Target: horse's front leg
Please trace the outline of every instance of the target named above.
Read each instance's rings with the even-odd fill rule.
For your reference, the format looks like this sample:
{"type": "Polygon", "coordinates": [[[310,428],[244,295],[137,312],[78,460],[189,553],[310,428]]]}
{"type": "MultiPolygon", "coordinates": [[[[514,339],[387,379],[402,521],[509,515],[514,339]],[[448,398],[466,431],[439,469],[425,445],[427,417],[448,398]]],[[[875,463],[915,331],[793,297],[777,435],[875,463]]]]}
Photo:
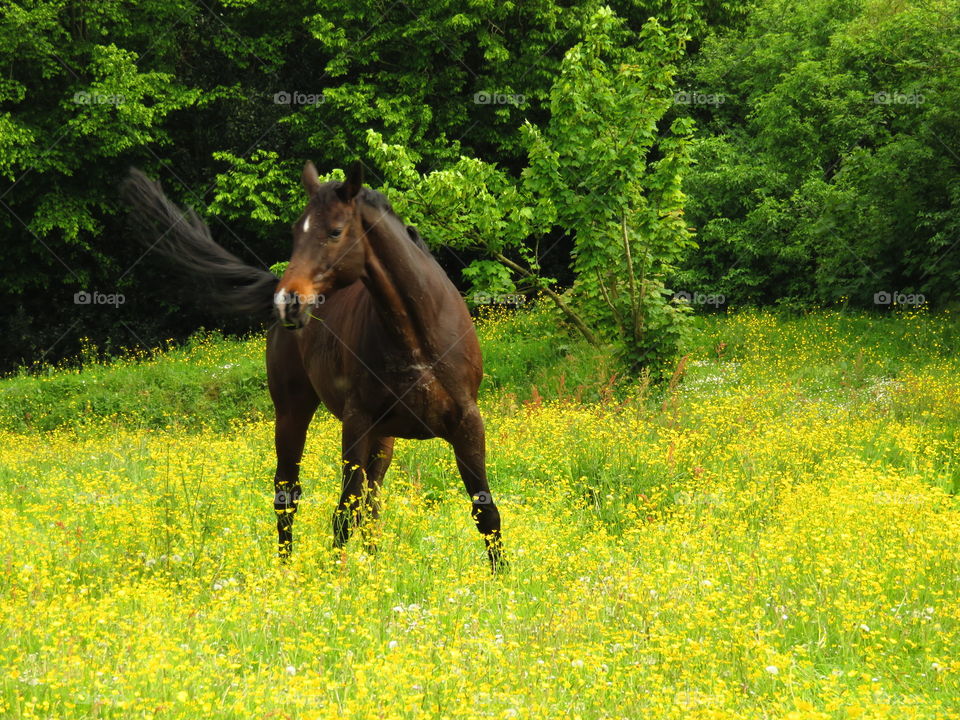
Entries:
{"type": "Polygon", "coordinates": [[[293,540],[292,528],[294,516],[300,499],[301,489],[299,478],[301,461],[308,427],[319,404],[319,398],[313,389],[299,359],[295,340],[291,334],[274,330],[268,336],[267,370],[269,386],[275,409],[275,444],[277,464],[274,480],[274,509],[277,517],[278,551],[281,560],[287,559],[292,552],[293,540]]]}
{"type": "Polygon", "coordinates": [[[275,443],[277,458],[277,466],[274,479],[274,508],[277,518],[278,542],[278,553],[281,560],[286,560],[292,552],[293,544],[293,521],[302,492],[299,478],[300,466],[308,427],[314,410],[300,406],[299,411],[293,411],[277,414],[275,429],[275,443]]]}

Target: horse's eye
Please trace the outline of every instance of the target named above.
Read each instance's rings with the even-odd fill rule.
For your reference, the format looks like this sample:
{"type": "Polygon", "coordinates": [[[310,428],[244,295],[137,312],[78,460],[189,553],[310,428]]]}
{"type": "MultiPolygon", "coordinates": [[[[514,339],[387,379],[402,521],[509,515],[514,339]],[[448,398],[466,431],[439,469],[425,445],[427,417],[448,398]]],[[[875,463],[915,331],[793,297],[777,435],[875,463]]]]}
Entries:
{"type": "Polygon", "coordinates": [[[339,229],[333,229],[329,231],[329,236],[334,239],[339,238],[343,230],[339,229]]]}

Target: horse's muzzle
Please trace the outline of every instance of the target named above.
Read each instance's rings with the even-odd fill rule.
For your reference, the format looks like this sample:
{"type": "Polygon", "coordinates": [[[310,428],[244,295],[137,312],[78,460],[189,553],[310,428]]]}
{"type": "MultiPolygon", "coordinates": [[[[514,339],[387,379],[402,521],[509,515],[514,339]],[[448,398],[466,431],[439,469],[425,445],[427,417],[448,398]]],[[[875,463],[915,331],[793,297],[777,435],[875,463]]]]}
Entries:
{"type": "Polygon", "coordinates": [[[309,318],[311,303],[305,302],[306,298],[299,293],[282,290],[275,293],[274,304],[279,321],[286,329],[295,330],[302,328],[309,318]]]}

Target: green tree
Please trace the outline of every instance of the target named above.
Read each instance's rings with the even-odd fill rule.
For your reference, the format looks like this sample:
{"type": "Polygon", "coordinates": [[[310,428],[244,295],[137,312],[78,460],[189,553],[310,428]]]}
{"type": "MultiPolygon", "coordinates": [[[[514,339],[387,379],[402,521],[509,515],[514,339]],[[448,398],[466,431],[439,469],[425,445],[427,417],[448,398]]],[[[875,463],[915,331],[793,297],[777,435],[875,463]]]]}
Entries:
{"type": "Polygon", "coordinates": [[[387,144],[376,132],[368,136],[372,154],[387,175],[389,193],[404,216],[412,219],[434,241],[453,248],[482,252],[485,258],[474,262],[463,272],[476,290],[489,295],[512,289],[518,281],[543,291],[591,343],[603,338],[619,342],[628,367],[659,370],[675,353],[684,332],[687,307],[671,302],[663,280],[694,242],[683,216],[682,178],[688,166],[692,122],[679,118],[665,134],[658,125],[672,104],[673,63],[681,54],[684,39],[651,19],[642,28],[635,48],[626,43],[626,25],[608,8],[599,9],[586,25],[584,39],[566,53],[550,95],[550,117],[543,130],[530,123],[523,126],[529,161],[518,182],[492,164],[464,156],[447,169],[426,173],[417,172],[415,160],[403,146],[387,144]],[[574,229],[573,286],[563,295],[553,288],[554,280],[540,273],[540,241],[556,225],[574,229]]]}

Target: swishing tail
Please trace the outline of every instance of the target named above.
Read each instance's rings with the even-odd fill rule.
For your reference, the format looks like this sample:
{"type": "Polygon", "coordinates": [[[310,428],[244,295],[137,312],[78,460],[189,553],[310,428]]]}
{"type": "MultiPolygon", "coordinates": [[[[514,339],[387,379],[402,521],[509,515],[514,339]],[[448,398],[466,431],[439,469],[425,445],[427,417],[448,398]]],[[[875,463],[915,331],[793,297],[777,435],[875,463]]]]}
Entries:
{"type": "Polygon", "coordinates": [[[278,280],[271,272],[248,265],[214,241],[206,224],[191,209],[185,213],[165,196],[158,182],[152,181],[134,167],[121,186],[122,197],[131,209],[133,224],[140,228],[145,246],[162,255],[196,278],[206,281],[210,290],[216,293],[219,307],[232,314],[248,316],[259,321],[269,319],[273,310],[273,293],[278,280]]]}

